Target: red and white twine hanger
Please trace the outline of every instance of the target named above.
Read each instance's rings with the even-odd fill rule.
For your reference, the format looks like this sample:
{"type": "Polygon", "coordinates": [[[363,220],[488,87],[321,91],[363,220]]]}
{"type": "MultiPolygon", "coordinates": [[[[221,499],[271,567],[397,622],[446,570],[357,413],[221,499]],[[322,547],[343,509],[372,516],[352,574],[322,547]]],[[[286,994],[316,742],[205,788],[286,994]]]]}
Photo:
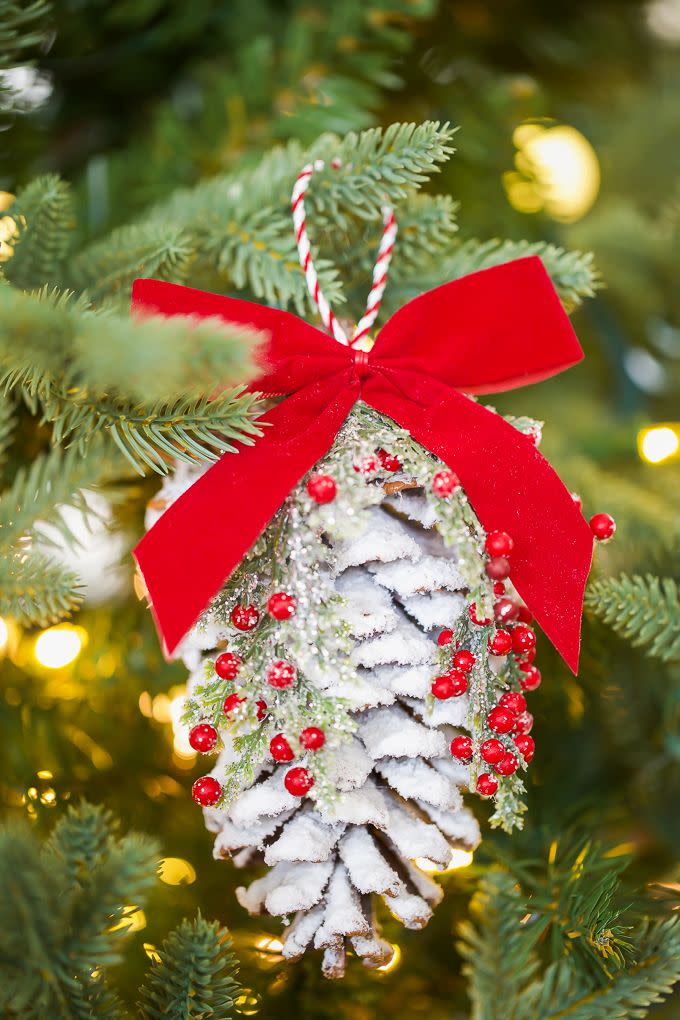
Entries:
{"type": "MultiPolygon", "coordinates": [[[[310,245],[307,233],[304,199],[312,173],[324,168],[324,161],[318,160],[303,167],[296,180],[292,195],[292,213],[300,263],[305,274],[309,292],[319,311],[323,324],[335,339],[343,345],[354,347],[368,334],[378,314],[387,281],[387,276],[397,233],[397,226],[393,209],[387,205],[382,208],[383,222],[383,233],[372,278],[372,285],[367,301],[366,311],[356,325],[350,339],[333,312],[321,290],[311,255],[310,245]]],[[[334,159],[330,165],[338,170],[342,164],[334,159]]]]}

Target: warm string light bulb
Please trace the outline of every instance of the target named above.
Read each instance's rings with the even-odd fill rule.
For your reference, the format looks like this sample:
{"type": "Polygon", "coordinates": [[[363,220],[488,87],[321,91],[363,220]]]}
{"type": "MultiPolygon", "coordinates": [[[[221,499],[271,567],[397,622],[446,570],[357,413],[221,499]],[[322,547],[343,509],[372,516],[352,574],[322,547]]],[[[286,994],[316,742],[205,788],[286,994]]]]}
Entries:
{"type": "Polygon", "coordinates": [[[543,211],[553,218],[562,222],[573,222],[583,217],[593,205],[599,192],[601,176],[598,158],[592,146],[582,133],[570,125],[547,125],[534,122],[520,124],[514,131],[513,141],[518,151],[515,158],[516,170],[503,174],[503,181],[510,204],[519,211],[529,213],[543,211]]]}
{"type": "Polygon", "coordinates": [[[45,630],[37,637],[34,648],[34,656],[39,664],[50,669],[60,669],[75,661],[85,644],[85,633],[82,628],[67,624],[61,624],[45,630]]]}
{"type": "Polygon", "coordinates": [[[650,464],[660,464],[671,459],[680,459],[680,422],[673,423],[664,423],[646,427],[640,430],[637,437],[637,445],[640,458],[650,464]]]}

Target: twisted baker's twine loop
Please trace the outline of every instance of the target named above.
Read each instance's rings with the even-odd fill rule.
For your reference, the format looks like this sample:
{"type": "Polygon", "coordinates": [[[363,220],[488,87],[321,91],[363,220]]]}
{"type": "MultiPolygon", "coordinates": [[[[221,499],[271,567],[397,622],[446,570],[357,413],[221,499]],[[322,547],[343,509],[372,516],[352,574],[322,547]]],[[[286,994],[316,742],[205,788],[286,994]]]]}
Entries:
{"type": "MultiPolygon", "coordinates": [[[[291,199],[294,226],[300,262],[304,272],[310,295],[318,308],[323,324],[334,338],[343,345],[354,347],[368,334],[378,314],[386,285],[388,272],[397,233],[397,226],[393,209],[387,205],[382,208],[383,222],[383,233],[372,278],[372,286],[368,296],[366,310],[354,329],[351,340],[334,314],[321,290],[311,255],[310,243],[307,235],[304,199],[312,173],[324,168],[324,161],[318,160],[303,167],[296,180],[291,199]]],[[[341,163],[334,159],[330,165],[335,169],[340,169],[341,163]]]]}

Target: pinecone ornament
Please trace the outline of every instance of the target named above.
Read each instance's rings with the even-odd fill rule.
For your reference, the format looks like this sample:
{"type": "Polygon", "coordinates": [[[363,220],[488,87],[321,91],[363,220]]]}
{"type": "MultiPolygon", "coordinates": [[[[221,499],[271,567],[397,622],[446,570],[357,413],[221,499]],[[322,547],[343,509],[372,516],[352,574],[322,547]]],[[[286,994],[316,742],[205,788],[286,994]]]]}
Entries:
{"type": "MultiPolygon", "coordinates": [[[[394,950],[380,935],[380,903],[408,928],[424,927],[443,894],[430,873],[448,868],[454,848],[474,849],[481,834],[466,791],[494,796],[493,825],[521,825],[523,772],[534,753],[525,693],[540,683],[526,611],[512,589],[512,539],[502,533],[485,535],[456,477],[441,462],[386,417],[360,403],[356,405],[329,454],[291,494],[239,567],[177,650],[190,671],[185,719],[189,728],[210,726],[219,734],[218,757],[210,774],[219,782],[218,802],[204,808],[206,824],[216,835],[214,856],[233,859],[237,867],[264,864],[262,876],[237,890],[238,901],[252,914],[270,914],[284,919],[284,956],[294,960],[312,948],[323,952],[322,972],[331,978],[344,975],[348,950],[373,967],[387,963],[394,950]]],[[[148,512],[148,525],[195,480],[201,470],[180,465],[148,512]]],[[[521,431],[532,433],[535,422],[513,421],[521,431]]]]}

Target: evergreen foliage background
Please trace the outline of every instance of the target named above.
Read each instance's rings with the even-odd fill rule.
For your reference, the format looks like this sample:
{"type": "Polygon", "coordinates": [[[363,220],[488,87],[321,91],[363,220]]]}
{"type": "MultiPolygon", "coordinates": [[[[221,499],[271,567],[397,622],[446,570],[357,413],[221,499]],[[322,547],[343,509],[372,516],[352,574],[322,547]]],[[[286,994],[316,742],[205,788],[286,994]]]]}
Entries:
{"type": "Polygon", "coordinates": [[[680,418],[680,147],[677,141],[680,47],[668,26],[678,5],[622,0],[487,3],[482,0],[238,0],[180,5],[163,0],[0,2],[0,190],[0,339],[2,487],[0,495],[0,614],[12,620],[0,672],[0,799],[7,824],[0,835],[0,1005],[9,1017],[223,1017],[250,1015],[362,1020],[383,1014],[399,1020],[674,1017],[678,1007],[668,992],[680,975],[678,842],[680,782],[680,460],[654,467],[640,461],[635,444],[638,427],[680,418]],[[163,661],[148,612],[135,596],[127,551],[141,531],[143,511],[172,455],[215,457],[226,447],[215,436],[256,438],[257,401],[237,393],[252,367],[257,334],[207,323],[194,333],[179,324],[129,323],[129,291],[135,275],[148,275],[309,311],[288,217],[289,184],[308,154],[351,158],[353,173],[323,174],[309,197],[324,289],[332,301],[359,311],[379,229],[376,214],[384,190],[400,205],[400,254],[386,299],[393,309],[424,287],[531,250],[541,253],[573,318],[588,359],[565,377],[497,399],[502,411],[547,419],[543,449],[590,514],[604,508],[619,522],[616,543],[599,549],[589,590],[581,673],[574,679],[543,640],[538,651],[544,682],[534,701],[536,742],[527,826],[511,838],[488,831],[472,865],[444,877],[449,894],[424,933],[385,929],[401,945],[401,966],[382,975],[355,968],[341,987],[323,981],[313,960],[285,969],[262,924],[247,918],[232,897],[239,873],[211,859],[211,839],[188,793],[199,766],[174,749],[169,711],[184,672],[163,661]],[[602,167],[602,188],[593,210],[573,224],[515,210],[508,200],[502,176],[514,166],[513,130],[529,117],[573,124],[592,142],[602,167]],[[55,511],[59,503],[82,509],[82,488],[106,493],[127,574],[118,597],[83,602],[74,519],[55,511]],[[68,612],[88,636],[79,659],[64,670],[45,670],[33,658],[33,637],[68,612]],[[144,928],[111,928],[143,906],[144,928]],[[237,989],[224,927],[230,930],[241,967],[237,989]],[[188,861],[191,868],[165,865],[155,881],[157,858],[188,861]],[[217,401],[205,399],[216,382],[229,386],[217,401]]]}

